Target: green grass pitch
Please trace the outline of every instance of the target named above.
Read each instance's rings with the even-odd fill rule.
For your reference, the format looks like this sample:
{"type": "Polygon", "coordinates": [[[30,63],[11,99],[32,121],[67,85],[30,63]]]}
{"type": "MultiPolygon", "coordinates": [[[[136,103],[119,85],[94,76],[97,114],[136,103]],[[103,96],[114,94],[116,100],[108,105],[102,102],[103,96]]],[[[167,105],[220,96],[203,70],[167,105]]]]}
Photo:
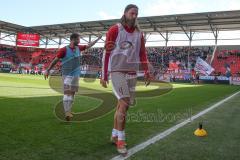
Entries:
{"type": "MultiPolygon", "coordinates": [[[[49,87],[49,81],[44,80],[42,76],[24,75],[4,74],[0,74],[0,160],[51,160],[55,159],[59,160],[104,159],[109,159],[117,154],[116,149],[109,142],[112,126],[115,100],[105,104],[108,108],[108,112],[97,118],[87,121],[68,123],[59,120],[55,113],[57,104],[62,100],[62,94],[57,86],[55,90],[49,87]]],[[[172,89],[157,95],[151,96],[147,96],[150,92],[158,87],[164,90],[165,84],[157,86],[153,84],[148,87],[140,86],[136,89],[141,92],[136,105],[129,109],[129,117],[126,128],[128,148],[138,144],[176,124],[188,117],[189,113],[194,114],[208,107],[218,101],[232,94],[240,89],[238,86],[220,85],[216,85],[170,84],[166,85],[172,89]],[[156,116],[158,113],[166,117],[160,121],[151,121],[152,119],[139,119],[135,117],[141,115],[143,116],[150,115],[156,116]]],[[[181,129],[179,134],[169,136],[163,142],[163,146],[160,142],[156,144],[154,149],[141,152],[134,157],[134,159],[160,159],[159,157],[166,152],[174,151],[175,154],[169,157],[163,157],[162,159],[175,159],[180,153],[184,154],[183,157],[187,157],[187,152],[183,149],[187,149],[192,152],[191,156],[195,159],[201,159],[200,154],[189,146],[178,144],[186,142],[195,146],[200,143],[200,147],[214,143],[214,145],[219,141],[222,136],[215,137],[209,133],[209,137],[200,142],[192,134],[197,125],[197,121],[181,129]],[[181,134],[186,135],[181,138],[181,134]]],[[[109,97],[113,96],[111,90],[111,85],[107,90],[101,87],[98,80],[90,82],[86,82],[81,78],[80,85],[81,87],[78,95],[76,96],[73,111],[81,114],[90,111],[96,110],[103,101],[107,101],[109,97]],[[89,91],[108,96],[103,98],[93,97],[89,97],[89,91]],[[86,89],[88,93],[85,93],[86,89]]],[[[227,122],[231,123],[231,118],[223,113],[232,114],[239,113],[239,109],[233,110],[219,110],[220,117],[216,114],[199,119],[205,124],[207,128],[214,127],[214,122],[227,125],[227,122]],[[220,123],[217,121],[217,117],[222,118],[220,123]]],[[[237,125],[236,120],[238,120],[235,115],[234,122],[229,129],[237,125]]],[[[215,130],[210,131],[215,133],[221,129],[215,125],[215,130]]],[[[224,150],[209,150],[213,152],[224,152],[224,150]]],[[[236,143],[229,139],[223,143],[231,142],[236,143]]],[[[239,143],[239,136],[234,134],[237,138],[239,143]]],[[[212,157],[217,159],[217,155],[212,157]]],[[[204,152],[203,148],[200,153],[204,152]]]]}

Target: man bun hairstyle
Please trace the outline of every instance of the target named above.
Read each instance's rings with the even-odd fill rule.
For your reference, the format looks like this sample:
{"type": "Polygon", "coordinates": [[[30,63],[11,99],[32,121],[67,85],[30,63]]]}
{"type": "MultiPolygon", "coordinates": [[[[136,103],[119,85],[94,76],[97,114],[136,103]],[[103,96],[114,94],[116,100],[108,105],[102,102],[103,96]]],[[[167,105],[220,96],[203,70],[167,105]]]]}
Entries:
{"type": "Polygon", "coordinates": [[[138,9],[137,5],[133,4],[130,4],[126,6],[124,10],[124,14],[125,13],[131,9],[131,8],[135,8],[138,9]]]}
{"type": "MultiPolygon", "coordinates": [[[[124,13],[120,20],[120,22],[122,25],[126,25],[126,18],[124,14],[130,10],[131,8],[135,8],[138,9],[137,5],[133,4],[130,4],[126,6],[124,10],[124,13]]],[[[138,23],[138,20],[136,19],[134,26],[138,31],[140,31],[140,27],[138,23]]]]}

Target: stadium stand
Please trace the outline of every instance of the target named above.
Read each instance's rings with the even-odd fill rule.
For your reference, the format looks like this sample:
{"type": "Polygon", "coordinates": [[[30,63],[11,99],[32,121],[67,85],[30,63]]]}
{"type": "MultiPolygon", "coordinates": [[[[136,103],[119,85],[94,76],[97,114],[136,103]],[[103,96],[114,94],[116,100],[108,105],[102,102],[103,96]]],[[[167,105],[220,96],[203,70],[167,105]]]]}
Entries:
{"type": "MultiPolygon", "coordinates": [[[[173,71],[177,73],[188,69],[188,53],[189,55],[189,59],[190,69],[194,68],[196,62],[196,58],[200,57],[208,62],[207,58],[212,55],[214,47],[210,46],[204,46],[202,47],[148,47],[147,50],[149,62],[157,69],[163,70],[167,70],[169,72],[173,71]]],[[[48,66],[55,56],[58,49],[46,48],[48,49],[39,48],[23,47],[19,47],[4,45],[0,45],[0,64],[11,64],[11,70],[28,70],[25,72],[31,73],[31,70],[34,70],[34,73],[39,71],[40,73],[48,66]]],[[[239,74],[238,68],[240,68],[240,50],[237,50],[235,46],[229,47],[231,46],[225,47],[219,46],[217,50],[213,59],[212,65],[215,70],[215,74],[221,75],[225,75],[227,70],[228,65],[230,68],[232,76],[233,75],[239,74]]],[[[101,60],[103,52],[103,48],[93,48],[88,50],[87,50],[82,58],[82,65],[89,65],[101,68],[101,60]]],[[[60,63],[55,67],[55,71],[60,69],[60,63]]]]}

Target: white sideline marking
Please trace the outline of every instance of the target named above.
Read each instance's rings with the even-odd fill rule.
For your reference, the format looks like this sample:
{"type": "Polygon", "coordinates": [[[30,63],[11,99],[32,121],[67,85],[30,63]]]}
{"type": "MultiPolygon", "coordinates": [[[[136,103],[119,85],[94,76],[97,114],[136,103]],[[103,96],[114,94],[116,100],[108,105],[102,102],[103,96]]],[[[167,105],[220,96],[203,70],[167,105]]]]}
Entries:
{"type": "Polygon", "coordinates": [[[184,126],[190,122],[194,120],[212,110],[224,103],[235,96],[240,93],[240,91],[239,91],[220,101],[206,109],[191,117],[176,125],[164,131],[142,143],[137,145],[132,148],[128,150],[128,152],[127,156],[124,157],[120,155],[114,157],[110,160],[124,160],[128,158],[138,152],[144,149],[150,145],[153,144],[169,135],[178,129],[184,126]]]}

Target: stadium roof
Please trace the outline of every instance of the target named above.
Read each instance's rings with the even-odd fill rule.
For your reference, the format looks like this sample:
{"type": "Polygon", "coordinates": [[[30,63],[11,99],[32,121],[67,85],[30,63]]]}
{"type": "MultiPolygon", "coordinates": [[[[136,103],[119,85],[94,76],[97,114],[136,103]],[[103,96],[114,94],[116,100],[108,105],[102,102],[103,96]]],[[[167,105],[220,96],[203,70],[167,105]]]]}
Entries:
{"type": "MultiPolygon", "coordinates": [[[[169,32],[184,32],[186,33],[191,31],[196,32],[194,31],[202,32],[220,30],[240,30],[240,10],[236,10],[232,11],[207,12],[201,13],[182,14],[172,15],[156,16],[146,17],[141,17],[138,19],[141,28],[143,32],[149,33],[156,32],[160,33],[169,32]]],[[[75,32],[79,32],[82,36],[102,34],[106,33],[109,27],[119,21],[119,19],[113,19],[111,20],[105,20],[84,22],[70,23],[58,24],[50,25],[34,26],[28,27],[14,24],[6,22],[0,21],[0,31],[8,33],[15,33],[20,31],[25,32],[32,32],[39,33],[43,37],[47,37],[56,38],[69,36],[70,33],[75,32]]]]}

